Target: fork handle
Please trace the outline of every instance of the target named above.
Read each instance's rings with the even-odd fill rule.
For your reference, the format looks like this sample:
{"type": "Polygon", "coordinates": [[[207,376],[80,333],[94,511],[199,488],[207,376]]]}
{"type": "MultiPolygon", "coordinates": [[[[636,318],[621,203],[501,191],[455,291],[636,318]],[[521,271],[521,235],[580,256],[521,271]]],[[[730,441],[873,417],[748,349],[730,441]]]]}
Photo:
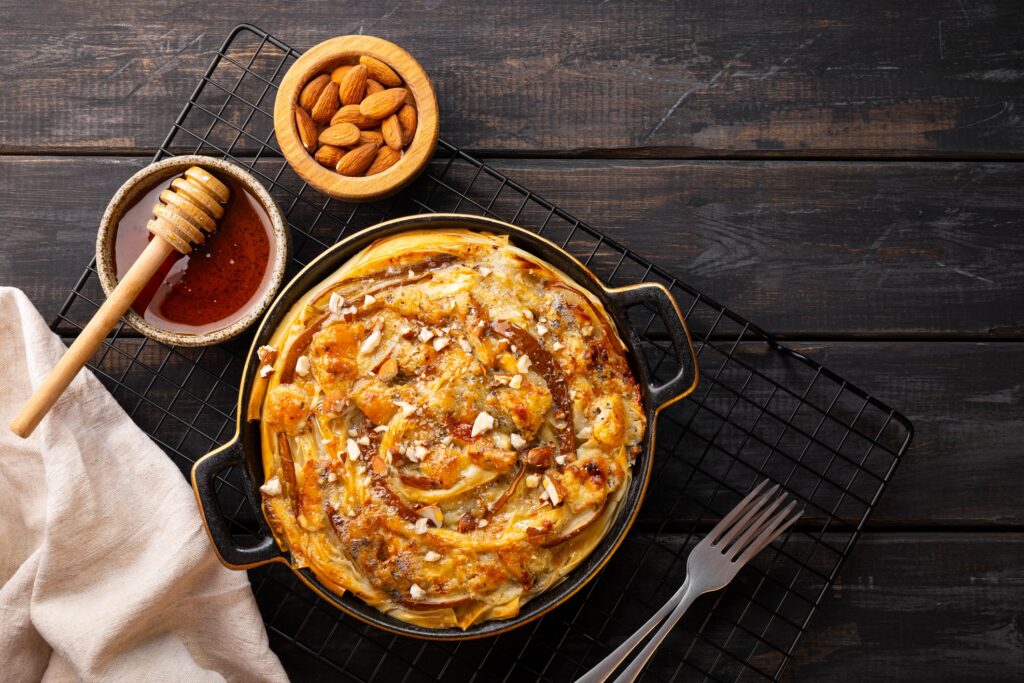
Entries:
{"type": "Polygon", "coordinates": [[[629,638],[576,681],[576,683],[602,683],[610,677],[622,662],[649,633],[672,611],[674,606],[685,596],[691,583],[688,575],[683,584],[655,614],[632,634],[629,638]]]}
{"type": "Polygon", "coordinates": [[[630,683],[636,679],[662,642],[692,603],[703,591],[697,590],[688,579],[684,586],[686,590],[684,595],[668,617],[644,648],[637,656],[615,680],[615,683],[630,683]]]}

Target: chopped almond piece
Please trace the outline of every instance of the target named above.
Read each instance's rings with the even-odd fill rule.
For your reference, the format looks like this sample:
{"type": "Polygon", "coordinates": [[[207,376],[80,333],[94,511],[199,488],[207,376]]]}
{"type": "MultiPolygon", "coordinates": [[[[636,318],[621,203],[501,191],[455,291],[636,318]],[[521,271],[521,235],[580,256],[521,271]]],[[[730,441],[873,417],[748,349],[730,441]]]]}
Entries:
{"type": "Polygon", "coordinates": [[[524,458],[527,464],[535,467],[546,468],[551,466],[553,461],[553,449],[549,446],[541,446],[530,449],[526,454],[524,458]]]}
{"type": "Polygon", "coordinates": [[[474,438],[479,435],[490,431],[494,425],[494,419],[490,414],[485,411],[481,411],[476,417],[471,430],[471,438],[474,438]]]}

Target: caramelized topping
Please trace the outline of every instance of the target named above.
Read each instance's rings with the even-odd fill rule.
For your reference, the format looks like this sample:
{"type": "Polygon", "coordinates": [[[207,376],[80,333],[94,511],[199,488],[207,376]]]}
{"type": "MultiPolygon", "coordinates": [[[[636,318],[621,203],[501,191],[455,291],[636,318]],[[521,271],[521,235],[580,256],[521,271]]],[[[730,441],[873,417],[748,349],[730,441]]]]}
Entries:
{"type": "Polygon", "coordinates": [[[433,254],[407,243],[407,235],[383,239],[352,260],[294,309],[273,339],[276,354],[263,353],[273,373],[263,383],[262,414],[264,439],[275,439],[263,501],[277,537],[331,589],[353,592],[396,617],[427,626],[450,627],[513,616],[522,604],[561,579],[600,540],[603,512],[621,499],[629,480],[629,463],[644,428],[637,388],[626,363],[606,337],[601,308],[576,289],[554,286],[561,276],[508,247],[501,238],[457,233],[465,242],[433,254]],[[277,475],[280,494],[268,480],[277,475]]]}
{"type": "MultiPolygon", "coordinates": [[[[544,378],[555,402],[563,415],[570,416],[573,412],[571,399],[565,377],[558,364],[547,350],[523,329],[507,321],[497,321],[491,324],[491,329],[511,342],[524,351],[531,363],[531,367],[544,378]]],[[[558,432],[558,443],[560,452],[567,455],[576,453],[575,435],[571,424],[566,423],[558,432]]]]}

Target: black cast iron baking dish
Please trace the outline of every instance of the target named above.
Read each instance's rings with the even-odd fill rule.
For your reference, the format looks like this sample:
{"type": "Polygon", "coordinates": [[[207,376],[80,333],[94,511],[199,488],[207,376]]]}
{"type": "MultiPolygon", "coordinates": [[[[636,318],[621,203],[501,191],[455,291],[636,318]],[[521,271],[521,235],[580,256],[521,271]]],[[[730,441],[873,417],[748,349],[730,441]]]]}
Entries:
{"type": "Polygon", "coordinates": [[[459,640],[495,635],[527,623],[564,602],[595,576],[621,543],[635,519],[650,477],[657,412],[693,391],[698,381],[697,359],[686,324],[671,294],[658,283],[641,283],[613,289],[605,287],[583,264],[552,242],[532,232],[498,220],[462,214],[424,214],[395,219],[373,226],[342,240],[309,264],[283,289],[269,309],[254,338],[242,375],[236,434],[230,442],[197,461],[192,469],[192,483],[208,534],[221,561],[230,568],[245,569],[272,562],[290,563],[290,554],[279,548],[263,515],[259,487],[263,481],[259,423],[244,420],[258,363],[254,350],[268,341],[294,303],[357,253],[379,239],[412,229],[457,228],[508,235],[512,243],[557,267],[600,300],[612,316],[625,343],[632,368],[642,388],[647,427],[641,451],[634,464],[633,477],[619,513],[605,535],[585,561],[559,583],[527,603],[514,619],[485,622],[466,629],[428,629],[397,620],[349,594],[338,596],[322,585],[310,569],[292,569],[311,589],[349,615],[396,634],[436,640],[459,640]],[[666,328],[679,364],[677,375],[663,384],[655,385],[640,354],[639,342],[626,317],[626,308],[643,303],[657,311],[666,328]],[[244,491],[258,518],[263,536],[256,545],[241,546],[231,533],[216,496],[216,479],[219,472],[238,464],[244,472],[244,491]]]}

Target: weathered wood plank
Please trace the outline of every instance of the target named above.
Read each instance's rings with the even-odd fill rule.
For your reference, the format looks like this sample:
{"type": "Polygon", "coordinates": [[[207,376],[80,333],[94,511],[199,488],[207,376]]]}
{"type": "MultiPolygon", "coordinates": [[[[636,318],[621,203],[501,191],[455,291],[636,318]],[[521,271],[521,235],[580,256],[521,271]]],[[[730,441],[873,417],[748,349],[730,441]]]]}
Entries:
{"type": "Polygon", "coordinates": [[[993,525],[1019,525],[1024,519],[1020,512],[1020,460],[1024,450],[1019,436],[1024,430],[1024,347],[1016,343],[949,343],[897,342],[829,343],[798,343],[793,346],[904,413],[915,427],[914,439],[872,519],[873,526],[910,525],[920,526],[993,525]]]}
{"type": "Polygon", "coordinates": [[[24,158],[2,157],[0,163],[0,192],[6,201],[0,213],[5,239],[0,254],[0,284],[22,288],[47,320],[52,319],[92,258],[95,250],[96,231],[106,205],[121,184],[147,163],[141,159],[24,158]]]}
{"type": "Polygon", "coordinates": [[[1024,337],[1024,288],[1020,288],[1024,247],[1020,184],[1024,171],[1015,165],[964,163],[947,164],[791,162],[561,162],[511,161],[494,165],[531,189],[776,334],[803,334],[818,338],[835,336],[971,335],[981,337],[1024,337]]]}
{"type": "Polygon", "coordinates": [[[1020,597],[1024,581],[1024,538],[1019,534],[873,534],[865,534],[797,649],[786,678],[793,681],[896,681],[919,680],[950,681],[1018,681],[1024,678],[1024,625],[1020,597]]]}
{"type": "MultiPolygon", "coordinates": [[[[818,338],[878,336],[1024,338],[1024,193],[1024,166],[1007,163],[742,162],[556,161],[495,159],[494,167],[657,263],[776,334],[818,338]]],[[[145,163],[142,159],[0,157],[0,191],[7,200],[2,211],[6,242],[0,254],[1,282],[24,288],[45,315],[52,316],[92,254],[95,227],[110,196],[125,178],[145,163]]],[[[473,188],[484,204],[499,185],[483,178],[473,188]]],[[[513,213],[522,198],[505,190],[495,205],[513,213]]],[[[544,216],[527,210],[521,220],[528,226],[544,216]]]]}
{"type": "Polygon", "coordinates": [[[1,54],[0,151],[101,151],[133,154],[154,149],[230,28],[247,16],[301,50],[335,34],[377,34],[403,45],[425,65],[439,89],[443,136],[470,149],[523,153],[686,156],[719,155],[1019,156],[1024,148],[1021,51],[1024,10],[1012,0],[983,3],[954,0],[900,4],[829,2],[802,5],[737,3],[537,3],[415,2],[391,7],[367,0],[356,0],[340,8],[327,2],[262,6],[254,17],[250,3],[231,0],[208,5],[198,14],[190,4],[178,0],[142,8],[116,3],[51,2],[46,15],[60,18],[60,30],[41,20],[35,4],[11,4],[5,12],[1,54]]]}
{"type": "MultiPolygon", "coordinates": [[[[851,342],[821,342],[795,345],[799,349],[907,414],[916,429],[915,439],[871,519],[869,528],[914,527],[1003,527],[1024,525],[1019,499],[1020,434],[1024,428],[1024,387],[1020,375],[1006,370],[1024,367],[1024,345],[1013,343],[984,344],[928,342],[884,343],[851,342]]],[[[179,443],[186,457],[195,458],[230,437],[237,396],[232,383],[237,381],[248,342],[236,342],[230,350],[212,349],[204,353],[186,348],[172,355],[149,341],[139,354],[140,340],[117,340],[117,351],[108,353],[101,367],[110,377],[120,378],[133,357],[140,364],[124,380],[127,387],[114,394],[143,426],[151,431],[159,425],[158,437],[173,446],[179,443]],[[162,365],[172,381],[154,380],[152,369],[162,365]],[[188,358],[201,358],[202,369],[189,373],[188,358]],[[225,382],[214,378],[226,363],[232,363],[225,382]],[[216,408],[202,408],[199,398],[212,403],[216,408]]],[[[677,488],[655,486],[645,504],[641,520],[652,525],[669,515],[683,525],[700,509],[686,503],[674,508],[677,488]]],[[[689,440],[677,463],[658,471],[661,478],[685,483],[699,454],[699,443],[689,440]]],[[[713,452],[700,469],[718,477],[727,466],[722,455],[713,452]]],[[[713,484],[700,474],[688,484],[699,498],[712,496],[713,484]]],[[[749,472],[737,465],[728,476],[735,486],[749,484],[749,472]]],[[[835,462],[826,475],[844,485],[845,465],[835,462]]],[[[773,475],[782,477],[794,467],[776,455],[781,466],[772,468],[773,475]]],[[[862,494],[873,483],[863,474],[858,477],[856,491],[862,494]]],[[[861,506],[841,507],[841,515],[860,515],[861,506]]],[[[670,428],[662,421],[659,439],[671,439],[670,428]]],[[[822,514],[814,507],[807,513],[813,526],[822,514]]],[[[744,451],[749,462],[760,462],[751,455],[755,445],[748,444],[744,451]]],[[[713,431],[715,423],[693,426],[697,432],[713,431]]],[[[813,500],[820,505],[829,499],[826,488],[813,500]]],[[[805,471],[797,469],[794,482],[806,480],[805,471]]],[[[699,419],[712,420],[706,413],[699,419]]]]}

